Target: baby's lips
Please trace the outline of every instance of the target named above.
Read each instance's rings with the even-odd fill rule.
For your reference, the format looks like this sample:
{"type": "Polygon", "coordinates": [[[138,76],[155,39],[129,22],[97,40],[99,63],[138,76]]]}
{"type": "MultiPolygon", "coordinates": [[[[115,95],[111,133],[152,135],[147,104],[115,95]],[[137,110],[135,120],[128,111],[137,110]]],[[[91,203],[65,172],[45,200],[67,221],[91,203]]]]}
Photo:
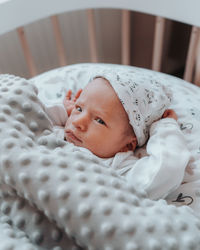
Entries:
{"type": "Polygon", "coordinates": [[[80,142],[82,142],[79,138],[79,136],[78,138],[72,130],[65,130],[65,134],[67,134],[70,139],[80,142]]]}

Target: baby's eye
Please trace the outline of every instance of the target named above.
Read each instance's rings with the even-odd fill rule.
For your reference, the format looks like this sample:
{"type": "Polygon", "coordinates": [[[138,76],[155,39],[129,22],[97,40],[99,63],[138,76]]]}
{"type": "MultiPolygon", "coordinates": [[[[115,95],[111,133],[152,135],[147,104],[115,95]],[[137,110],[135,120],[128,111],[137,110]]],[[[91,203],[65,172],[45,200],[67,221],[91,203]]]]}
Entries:
{"type": "Polygon", "coordinates": [[[101,124],[104,125],[105,125],[105,123],[101,118],[97,118],[96,121],[101,124]]]}
{"type": "Polygon", "coordinates": [[[80,106],[76,106],[76,110],[80,112],[82,112],[82,110],[80,106]]]}

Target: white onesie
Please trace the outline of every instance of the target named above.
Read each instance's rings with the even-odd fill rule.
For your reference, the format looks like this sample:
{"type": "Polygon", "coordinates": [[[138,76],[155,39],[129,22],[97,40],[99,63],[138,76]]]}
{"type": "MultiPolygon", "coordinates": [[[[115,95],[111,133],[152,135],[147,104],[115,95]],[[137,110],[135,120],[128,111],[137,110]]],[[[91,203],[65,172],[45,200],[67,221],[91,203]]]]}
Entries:
{"type": "MultiPolygon", "coordinates": [[[[183,135],[176,121],[171,118],[165,118],[153,123],[150,129],[150,137],[146,146],[146,155],[141,158],[137,157],[135,153],[131,151],[117,153],[114,157],[108,158],[100,158],[96,156],[106,166],[115,170],[120,175],[127,180],[130,185],[143,188],[151,199],[155,199],[164,198],[179,187],[183,181],[185,170],[190,158],[190,152],[189,152],[183,135]]],[[[63,127],[68,117],[63,104],[53,105],[54,106],[45,107],[47,113],[51,119],[55,128],[58,137],[64,140],[64,132],[63,127]]],[[[74,147],[78,150],[83,151],[88,154],[92,154],[92,152],[87,149],[74,146],[71,142],[69,147],[74,147]]]]}

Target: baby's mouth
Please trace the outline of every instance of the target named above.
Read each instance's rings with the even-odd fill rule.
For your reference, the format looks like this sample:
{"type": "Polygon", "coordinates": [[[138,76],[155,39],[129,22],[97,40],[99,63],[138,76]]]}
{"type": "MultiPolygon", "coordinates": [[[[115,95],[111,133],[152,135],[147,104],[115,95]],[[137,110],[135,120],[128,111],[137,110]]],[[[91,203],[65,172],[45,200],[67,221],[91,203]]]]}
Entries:
{"type": "Polygon", "coordinates": [[[66,139],[72,142],[77,142],[82,143],[82,141],[77,137],[75,135],[72,131],[67,130],[66,132],[65,130],[66,139]]]}

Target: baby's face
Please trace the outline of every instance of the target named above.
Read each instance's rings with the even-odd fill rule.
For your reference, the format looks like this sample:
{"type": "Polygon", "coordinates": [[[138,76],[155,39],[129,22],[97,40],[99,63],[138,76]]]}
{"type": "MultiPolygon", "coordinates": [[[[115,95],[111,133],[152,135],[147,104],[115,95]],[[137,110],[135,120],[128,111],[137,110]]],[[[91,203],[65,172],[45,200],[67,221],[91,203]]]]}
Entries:
{"type": "Polygon", "coordinates": [[[66,140],[77,146],[83,147],[88,149],[96,155],[103,158],[112,157],[118,152],[127,151],[127,147],[135,137],[132,128],[129,123],[127,114],[126,113],[116,94],[108,81],[102,78],[96,78],[85,87],[76,102],[73,110],[65,125],[65,134],[66,140]]]}

